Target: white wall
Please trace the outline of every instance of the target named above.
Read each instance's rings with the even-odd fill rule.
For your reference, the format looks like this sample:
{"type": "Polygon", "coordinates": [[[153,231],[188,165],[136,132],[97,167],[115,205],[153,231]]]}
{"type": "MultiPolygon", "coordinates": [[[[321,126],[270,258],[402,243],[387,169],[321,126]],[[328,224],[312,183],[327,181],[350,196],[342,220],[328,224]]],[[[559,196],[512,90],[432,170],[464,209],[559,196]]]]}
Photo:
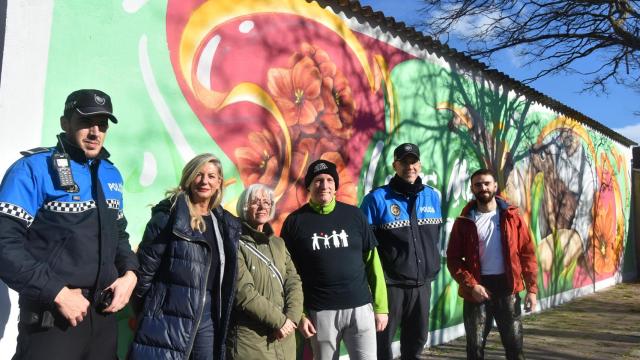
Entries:
{"type": "MultiPolygon", "coordinates": [[[[20,156],[19,151],[41,146],[41,135],[45,79],[53,5],[53,0],[12,0],[7,3],[7,17],[0,90],[0,176],[20,156]]],[[[4,283],[0,282],[0,359],[10,359],[15,351],[17,333],[18,299],[16,292],[8,289],[4,283]]]]}

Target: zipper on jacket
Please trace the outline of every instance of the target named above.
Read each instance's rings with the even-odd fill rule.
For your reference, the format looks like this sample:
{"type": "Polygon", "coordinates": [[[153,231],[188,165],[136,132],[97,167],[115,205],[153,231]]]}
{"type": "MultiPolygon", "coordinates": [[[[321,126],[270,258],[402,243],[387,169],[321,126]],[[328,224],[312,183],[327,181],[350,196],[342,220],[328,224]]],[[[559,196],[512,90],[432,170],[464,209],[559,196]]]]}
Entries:
{"type": "MultiPolygon", "coordinates": [[[[416,264],[416,273],[415,286],[420,286],[421,281],[420,280],[421,267],[422,267],[421,261],[424,261],[426,265],[426,250],[423,254],[425,258],[421,260],[418,253],[417,236],[417,228],[418,224],[416,207],[417,205],[418,195],[411,197],[406,197],[408,202],[409,218],[409,225],[413,246],[413,250],[415,258],[416,264]]],[[[423,274],[426,280],[427,273],[423,274]]]]}
{"type": "Polygon", "coordinates": [[[513,278],[513,270],[512,265],[513,261],[510,252],[511,248],[509,244],[509,239],[507,236],[507,223],[506,218],[507,214],[507,210],[504,210],[500,215],[500,224],[501,236],[504,238],[501,241],[504,262],[504,271],[507,278],[508,284],[510,284],[510,292],[513,293],[515,286],[515,282],[513,278]]]}
{"type": "MultiPolygon", "coordinates": [[[[185,359],[189,359],[195,340],[199,326],[202,319],[202,315],[204,311],[205,304],[206,298],[206,288],[211,265],[212,261],[212,250],[209,245],[206,241],[196,240],[192,240],[173,231],[172,231],[174,235],[183,239],[190,242],[197,243],[203,243],[209,250],[208,257],[208,262],[207,271],[205,272],[204,285],[202,300],[202,304],[199,310],[194,329],[193,336],[191,337],[189,345],[185,354],[185,359]]],[[[214,339],[215,337],[215,331],[214,333],[214,339]]],[[[214,341],[215,344],[215,338],[214,341]]]]}

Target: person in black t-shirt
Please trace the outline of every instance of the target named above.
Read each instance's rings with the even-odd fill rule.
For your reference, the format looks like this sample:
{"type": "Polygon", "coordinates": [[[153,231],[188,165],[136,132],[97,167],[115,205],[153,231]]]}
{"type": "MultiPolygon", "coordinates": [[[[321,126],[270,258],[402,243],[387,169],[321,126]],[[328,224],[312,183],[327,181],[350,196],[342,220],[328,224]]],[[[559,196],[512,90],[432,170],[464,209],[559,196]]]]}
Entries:
{"type": "Polygon", "coordinates": [[[376,331],[381,331],[386,327],[388,313],[385,282],[376,248],[377,242],[362,212],[356,207],[335,200],[335,194],[340,182],[335,164],[325,160],[318,160],[310,164],[305,179],[305,185],[310,193],[310,201],[286,218],[281,233],[296,265],[302,280],[306,313],[298,325],[300,332],[310,340],[315,359],[333,359],[338,354],[340,342],[343,338],[351,359],[376,359],[376,331]]]}

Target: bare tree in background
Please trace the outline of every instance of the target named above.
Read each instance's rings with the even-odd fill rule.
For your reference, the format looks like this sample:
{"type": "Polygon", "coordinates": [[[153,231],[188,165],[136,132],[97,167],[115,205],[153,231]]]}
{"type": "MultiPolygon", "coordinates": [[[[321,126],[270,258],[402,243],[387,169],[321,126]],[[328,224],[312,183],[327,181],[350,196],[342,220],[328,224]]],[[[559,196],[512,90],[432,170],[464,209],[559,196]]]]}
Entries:
{"type": "Polygon", "coordinates": [[[562,73],[577,73],[585,76],[584,91],[607,91],[607,82],[614,81],[640,92],[640,1],[611,1],[585,0],[563,1],[470,0],[424,0],[425,5],[423,10],[426,20],[421,26],[426,33],[446,43],[453,37],[465,42],[467,46],[465,54],[490,64],[501,50],[511,49],[522,58],[525,66],[535,65],[537,73],[522,82],[529,83],[547,75],[562,73]]]}

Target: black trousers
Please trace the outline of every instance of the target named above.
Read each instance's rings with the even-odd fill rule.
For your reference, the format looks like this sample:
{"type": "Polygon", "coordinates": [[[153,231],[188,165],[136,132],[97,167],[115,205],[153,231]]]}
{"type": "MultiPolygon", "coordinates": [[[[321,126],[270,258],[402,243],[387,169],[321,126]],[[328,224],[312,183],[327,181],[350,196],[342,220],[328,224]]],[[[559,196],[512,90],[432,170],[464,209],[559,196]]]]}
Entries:
{"type": "Polygon", "coordinates": [[[421,286],[413,287],[387,285],[387,294],[389,309],[389,318],[387,326],[383,332],[377,333],[377,350],[378,360],[389,360],[393,359],[391,344],[399,325],[401,328],[400,343],[401,351],[401,359],[418,359],[423,350],[428,338],[429,328],[429,314],[431,291],[431,284],[430,282],[421,286]]]}
{"type": "Polygon", "coordinates": [[[72,327],[65,318],[55,310],[51,311],[54,318],[53,327],[43,328],[38,324],[27,325],[23,322],[19,323],[18,330],[17,348],[13,360],[110,360],[117,359],[117,323],[115,314],[100,314],[91,306],[85,318],[76,327],[72,327]]]}
{"type": "Polygon", "coordinates": [[[466,338],[467,359],[478,360],[484,359],[484,351],[487,337],[490,332],[495,319],[506,356],[507,360],[524,359],[523,346],[523,330],[521,318],[521,300],[519,294],[510,294],[506,288],[506,278],[502,275],[482,276],[482,283],[491,293],[491,299],[482,303],[476,303],[464,301],[463,308],[463,315],[466,338]]]}

